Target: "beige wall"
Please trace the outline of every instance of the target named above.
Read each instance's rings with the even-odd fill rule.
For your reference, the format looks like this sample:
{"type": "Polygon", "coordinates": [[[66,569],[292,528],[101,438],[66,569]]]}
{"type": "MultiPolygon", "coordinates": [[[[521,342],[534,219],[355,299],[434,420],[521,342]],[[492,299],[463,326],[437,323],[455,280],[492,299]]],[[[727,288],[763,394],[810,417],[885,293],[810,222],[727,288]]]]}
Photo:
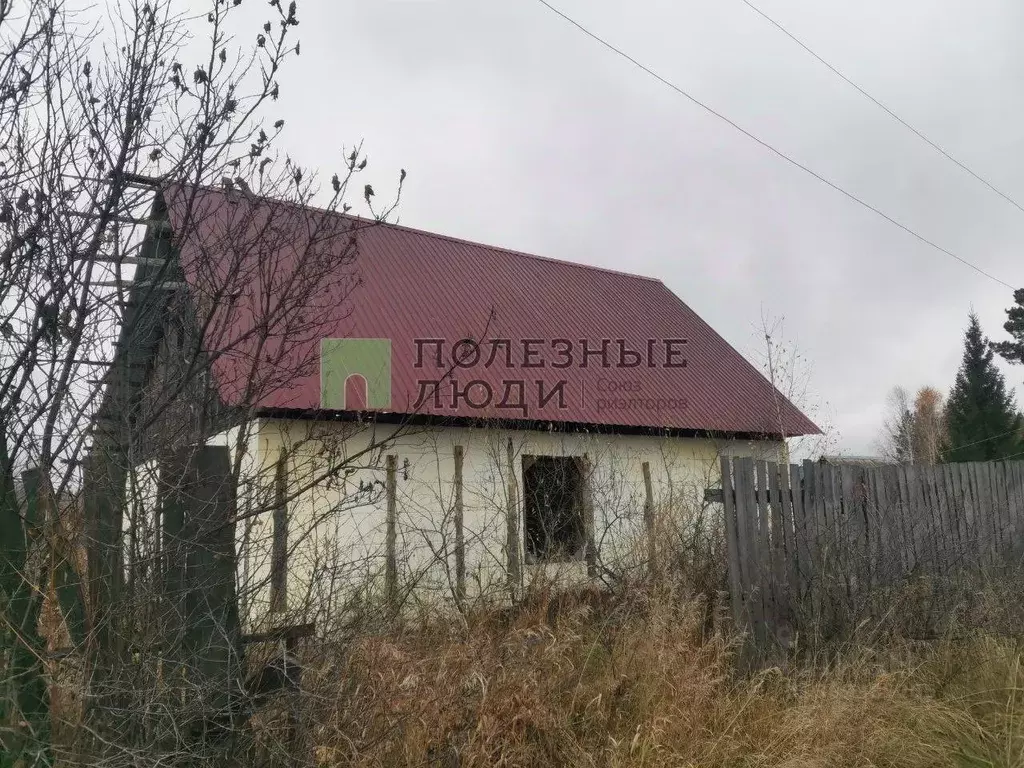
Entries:
{"type": "MultiPolygon", "coordinates": [[[[644,487],[641,464],[650,463],[655,504],[664,514],[683,515],[700,506],[705,488],[718,485],[718,457],[724,453],[777,459],[778,444],[672,438],[435,427],[405,428],[291,420],[266,420],[260,423],[252,445],[252,467],[262,466],[263,488],[247,494],[270,493],[277,458],[287,450],[290,500],[288,504],[289,545],[288,608],[298,615],[323,621],[344,609],[361,588],[379,597],[385,552],[385,455],[397,455],[397,543],[399,588],[408,590],[412,601],[452,600],[454,584],[454,446],[464,449],[464,520],[468,592],[471,597],[505,594],[509,450],[511,440],[518,515],[522,516],[522,455],[589,456],[597,538],[601,560],[625,568],[642,564],[644,487]]],[[[238,529],[244,583],[258,595],[249,612],[255,621],[267,607],[272,514],[268,510],[238,529]]],[[[544,568],[549,576],[583,577],[584,566],[576,563],[544,568]]],[[[525,565],[524,580],[536,578],[543,566],[525,565]]]]}

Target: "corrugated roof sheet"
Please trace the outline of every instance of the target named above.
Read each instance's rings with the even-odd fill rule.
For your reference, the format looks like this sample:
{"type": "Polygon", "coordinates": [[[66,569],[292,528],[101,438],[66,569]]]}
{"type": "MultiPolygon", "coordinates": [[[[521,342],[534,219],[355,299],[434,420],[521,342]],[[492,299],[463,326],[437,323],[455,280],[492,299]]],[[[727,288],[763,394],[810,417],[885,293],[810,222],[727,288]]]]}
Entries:
{"type": "Polygon", "coordinates": [[[215,317],[207,331],[206,347],[226,351],[214,359],[213,373],[223,397],[228,403],[251,402],[262,408],[308,410],[321,408],[320,345],[321,338],[389,339],[391,343],[391,406],[386,411],[475,418],[511,418],[614,426],[708,430],[717,432],[779,434],[778,407],[786,435],[818,433],[818,428],[785,398],[745,359],[658,280],[520,253],[406,228],[212,190],[178,187],[165,192],[187,280],[198,297],[214,295],[215,317]],[[258,329],[269,305],[297,279],[303,299],[267,336],[258,329]],[[478,364],[451,369],[451,346],[465,338],[481,340],[478,364]],[[316,273],[310,283],[310,258],[335,265],[354,231],[359,251],[350,265],[316,273]],[[640,353],[641,363],[633,368],[618,364],[620,346],[640,353]],[[433,366],[433,339],[444,339],[444,365],[433,366]],[[421,399],[423,383],[441,379],[437,397],[421,399]],[[584,344],[591,350],[609,349],[606,368],[596,353],[582,359],[584,344]],[[524,340],[532,351],[529,361],[544,365],[524,367],[524,340]],[[509,340],[513,365],[507,365],[504,345],[491,340],[509,340]],[[566,366],[566,343],[571,344],[572,364],[566,366]],[[487,366],[493,348],[499,354],[487,366]]]}

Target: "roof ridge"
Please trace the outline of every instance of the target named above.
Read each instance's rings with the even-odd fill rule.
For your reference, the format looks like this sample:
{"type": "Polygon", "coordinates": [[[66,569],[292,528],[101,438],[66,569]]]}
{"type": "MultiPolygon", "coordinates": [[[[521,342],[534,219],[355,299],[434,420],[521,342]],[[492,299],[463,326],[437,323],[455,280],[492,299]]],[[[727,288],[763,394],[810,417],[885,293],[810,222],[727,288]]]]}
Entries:
{"type": "MultiPolygon", "coordinates": [[[[479,247],[512,255],[569,266],[589,271],[595,271],[657,283],[662,283],[660,279],[653,277],[600,266],[540,255],[514,249],[484,243],[454,236],[390,222],[377,222],[379,225],[456,243],[479,247]]],[[[364,219],[348,214],[339,214],[349,218],[364,219]]]]}
{"type": "MultiPolygon", "coordinates": [[[[260,201],[276,205],[281,205],[340,217],[345,219],[412,233],[450,242],[482,248],[531,259],[574,267],[582,270],[598,272],[663,284],[662,280],[658,278],[615,269],[540,255],[454,236],[446,234],[386,221],[380,221],[315,205],[302,204],[292,201],[258,195],[254,193],[253,197],[260,201]]],[[[208,185],[200,185],[178,182],[177,186],[184,187],[188,186],[210,193],[226,196],[225,191],[208,185]]]]}

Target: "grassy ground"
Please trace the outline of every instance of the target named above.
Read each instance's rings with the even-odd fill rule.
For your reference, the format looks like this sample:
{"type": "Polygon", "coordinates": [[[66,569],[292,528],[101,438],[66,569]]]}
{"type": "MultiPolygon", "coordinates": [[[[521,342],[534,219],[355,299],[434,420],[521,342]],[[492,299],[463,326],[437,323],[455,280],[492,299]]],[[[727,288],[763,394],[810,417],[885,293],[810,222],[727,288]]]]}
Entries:
{"type": "Polygon", "coordinates": [[[1024,766],[1024,673],[1021,668],[1022,646],[1015,638],[978,632],[922,643],[893,639],[851,644],[827,656],[797,657],[749,676],[735,673],[737,640],[708,630],[706,614],[696,603],[673,599],[636,600],[597,610],[582,601],[557,612],[543,602],[508,622],[490,615],[475,617],[464,625],[424,626],[364,638],[322,661],[306,678],[314,706],[307,719],[309,735],[321,764],[371,766],[820,766],[1024,766]]]}

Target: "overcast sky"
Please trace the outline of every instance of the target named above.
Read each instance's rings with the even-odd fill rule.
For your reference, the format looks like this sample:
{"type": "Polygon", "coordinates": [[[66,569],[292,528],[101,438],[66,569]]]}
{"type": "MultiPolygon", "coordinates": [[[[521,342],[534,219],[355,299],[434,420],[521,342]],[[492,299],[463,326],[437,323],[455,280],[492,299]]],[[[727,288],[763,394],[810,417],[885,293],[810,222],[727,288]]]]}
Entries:
{"type": "MultiPolygon", "coordinates": [[[[400,223],[500,246],[658,277],[748,358],[758,356],[761,314],[785,318],[785,334],[812,363],[812,389],[829,410],[840,448],[847,453],[872,452],[888,390],[896,384],[950,389],[961,354],[961,335],[972,306],[990,337],[999,337],[1012,292],[918,241],[785,162],[588,38],[532,0],[306,0],[300,4],[302,54],[282,77],[281,112],[290,119],[285,148],[302,163],[331,172],[338,167],[341,147],[363,139],[372,165],[368,177],[381,195],[393,188],[400,167],[409,173],[399,213],[400,223]]],[[[750,131],[921,233],[1012,284],[1024,285],[1024,214],[956,167],[831,73],[739,0],[551,0],[560,9],[750,131]]],[[[1017,0],[757,0],[756,4],[881,101],[1011,197],[1024,202],[1024,49],[1020,44],[1024,5],[1017,0]]],[[[1024,382],[1024,368],[1005,368],[1012,385],[1024,382]]]]}

